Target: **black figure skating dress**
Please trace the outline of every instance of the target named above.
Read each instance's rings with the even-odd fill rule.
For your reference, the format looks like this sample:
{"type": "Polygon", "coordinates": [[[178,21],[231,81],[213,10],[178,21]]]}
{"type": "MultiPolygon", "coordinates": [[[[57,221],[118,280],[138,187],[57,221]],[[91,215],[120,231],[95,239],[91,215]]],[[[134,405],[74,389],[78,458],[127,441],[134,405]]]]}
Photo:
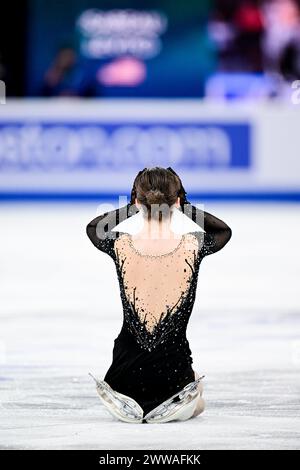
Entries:
{"type": "Polygon", "coordinates": [[[231,229],[222,221],[216,217],[199,209],[187,202],[182,212],[205,230],[185,233],[174,250],[168,253],[160,255],[143,254],[135,248],[131,233],[111,231],[117,225],[125,219],[137,213],[136,206],[128,204],[119,209],[108,212],[97,217],[87,225],[87,234],[93,244],[100,250],[108,254],[114,261],[118,278],[123,309],[123,324],[120,332],[114,343],[112,363],[107,372],[104,379],[113,389],[136,400],[143,409],[145,414],[179,391],[186,385],[195,380],[189,343],[186,337],[187,326],[193,307],[195,299],[199,267],[204,257],[220,250],[231,238],[231,229]]]}

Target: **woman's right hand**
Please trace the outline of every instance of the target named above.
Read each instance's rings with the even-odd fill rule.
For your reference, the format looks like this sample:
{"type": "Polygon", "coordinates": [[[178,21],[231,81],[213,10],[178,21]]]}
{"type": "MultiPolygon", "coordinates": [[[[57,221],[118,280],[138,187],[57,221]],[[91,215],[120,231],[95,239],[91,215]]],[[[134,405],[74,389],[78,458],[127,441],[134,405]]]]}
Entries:
{"type": "Polygon", "coordinates": [[[185,204],[189,204],[189,202],[187,199],[186,192],[183,186],[181,179],[177,173],[170,167],[168,167],[167,170],[168,170],[174,174],[179,180],[180,182],[180,187],[181,185],[178,195],[180,198],[180,202],[182,209],[184,205],[185,204]]]}

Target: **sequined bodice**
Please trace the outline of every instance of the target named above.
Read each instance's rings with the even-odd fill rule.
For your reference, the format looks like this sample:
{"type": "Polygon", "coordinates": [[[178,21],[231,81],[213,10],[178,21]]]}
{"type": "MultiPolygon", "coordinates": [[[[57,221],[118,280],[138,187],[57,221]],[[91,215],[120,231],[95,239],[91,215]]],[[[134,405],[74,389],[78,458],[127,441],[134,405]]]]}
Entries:
{"type": "Polygon", "coordinates": [[[140,346],[149,350],[164,342],[171,333],[175,335],[185,328],[194,303],[199,259],[198,254],[199,244],[197,238],[191,234],[184,235],[177,248],[168,253],[160,255],[149,255],[140,253],[133,247],[130,235],[122,234],[115,242],[114,247],[116,264],[124,313],[124,318],[127,327],[135,337],[140,346]]]}
{"type": "MultiPolygon", "coordinates": [[[[151,351],[169,340],[174,343],[185,336],[186,328],[194,304],[200,263],[205,256],[214,252],[221,248],[230,237],[229,229],[226,224],[208,213],[204,213],[204,228],[207,220],[206,227],[207,231],[186,233],[182,237],[176,248],[166,253],[160,254],[145,254],[136,249],[132,241],[132,236],[128,233],[120,232],[112,233],[111,228],[119,222],[120,209],[98,216],[88,225],[87,232],[94,245],[111,256],[115,262],[120,288],[120,293],[123,306],[124,318],[123,326],[143,350],[151,351]],[[102,232],[97,233],[100,221],[102,225],[102,232]],[[107,222],[103,230],[103,221],[107,222]]],[[[195,220],[196,208],[191,206],[190,216],[195,220]]],[[[128,204],[126,213],[130,218],[130,208],[128,204]]]]}

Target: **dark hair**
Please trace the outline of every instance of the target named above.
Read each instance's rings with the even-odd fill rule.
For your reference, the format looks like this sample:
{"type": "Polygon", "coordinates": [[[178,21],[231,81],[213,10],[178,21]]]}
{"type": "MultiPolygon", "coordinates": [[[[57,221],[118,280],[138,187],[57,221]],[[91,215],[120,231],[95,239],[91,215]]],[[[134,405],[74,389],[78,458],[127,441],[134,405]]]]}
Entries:
{"type": "Polygon", "coordinates": [[[155,167],[151,168],[146,168],[138,173],[134,181],[131,202],[133,205],[135,198],[147,209],[148,220],[159,215],[159,222],[170,213],[169,209],[176,201],[180,193],[181,186],[181,182],[178,176],[170,170],[160,167],[155,167]]]}

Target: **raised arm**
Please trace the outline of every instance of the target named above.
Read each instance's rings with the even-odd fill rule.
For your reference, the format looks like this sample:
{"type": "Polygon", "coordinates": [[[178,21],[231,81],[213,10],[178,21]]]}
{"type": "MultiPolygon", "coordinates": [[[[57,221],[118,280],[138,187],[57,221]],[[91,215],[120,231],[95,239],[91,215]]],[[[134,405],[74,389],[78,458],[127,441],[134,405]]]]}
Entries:
{"type": "Polygon", "coordinates": [[[232,230],[225,222],[213,215],[192,205],[188,200],[185,204],[186,210],[183,212],[188,216],[205,231],[204,238],[204,254],[206,255],[214,253],[220,250],[227,244],[230,239],[232,235],[232,230]]]}
{"type": "Polygon", "coordinates": [[[136,213],[136,207],[129,203],[119,208],[111,211],[109,211],[104,213],[98,216],[88,223],[86,227],[86,232],[88,236],[91,241],[98,249],[107,253],[111,255],[111,250],[114,244],[114,240],[119,236],[119,232],[112,231],[113,228],[127,218],[130,217],[136,213]]]}
{"type": "Polygon", "coordinates": [[[185,215],[189,217],[205,231],[203,251],[204,255],[215,253],[224,247],[230,239],[232,235],[232,230],[225,222],[213,215],[193,205],[188,201],[186,192],[179,177],[171,167],[167,168],[178,177],[181,183],[181,187],[179,195],[181,200],[181,207],[185,215]]]}

